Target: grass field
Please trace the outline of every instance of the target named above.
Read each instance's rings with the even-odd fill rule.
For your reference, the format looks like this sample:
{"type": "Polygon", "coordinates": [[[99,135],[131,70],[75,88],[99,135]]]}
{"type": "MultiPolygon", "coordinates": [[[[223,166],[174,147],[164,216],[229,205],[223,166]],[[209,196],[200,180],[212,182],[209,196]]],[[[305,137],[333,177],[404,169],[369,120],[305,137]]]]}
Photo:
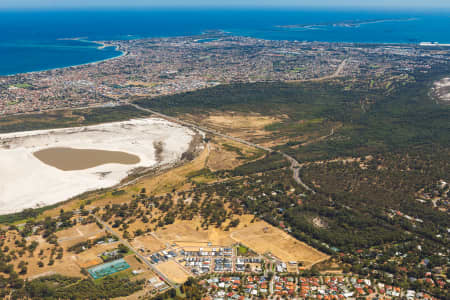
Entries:
{"type": "Polygon", "coordinates": [[[249,249],[247,247],[240,245],[237,249],[239,255],[245,255],[247,254],[249,249]]]}

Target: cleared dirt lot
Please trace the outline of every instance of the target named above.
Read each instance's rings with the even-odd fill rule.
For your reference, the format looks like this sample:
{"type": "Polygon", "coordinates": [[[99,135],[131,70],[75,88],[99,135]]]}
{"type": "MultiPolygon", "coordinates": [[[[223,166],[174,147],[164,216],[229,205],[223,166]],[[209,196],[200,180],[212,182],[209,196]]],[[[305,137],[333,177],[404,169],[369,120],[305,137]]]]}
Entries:
{"type": "Polygon", "coordinates": [[[225,231],[219,228],[211,227],[207,230],[201,229],[200,223],[198,217],[191,221],[177,221],[173,224],[168,226],[164,229],[160,229],[155,233],[160,239],[169,243],[175,243],[181,246],[201,247],[210,242],[215,246],[230,246],[240,242],[259,254],[264,254],[269,252],[280,259],[285,262],[294,261],[303,262],[304,266],[308,267],[329,258],[327,255],[292,237],[280,229],[274,227],[263,221],[256,221],[252,224],[253,215],[244,215],[240,217],[240,224],[235,228],[225,231]]]}
{"type": "Polygon", "coordinates": [[[157,265],[156,268],[167,276],[172,282],[180,284],[185,282],[191,275],[185,271],[182,267],[175,262],[173,261],[168,261],[157,265]]]}
{"type": "Polygon", "coordinates": [[[92,223],[92,224],[77,226],[64,230],[57,232],[56,235],[58,238],[58,242],[61,246],[65,247],[69,247],[78,243],[84,241],[91,239],[94,239],[104,234],[104,230],[99,229],[99,228],[96,224],[92,223]]]}
{"type": "Polygon", "coordinates": [[[156,276],[154,272],[150,270],[148,266],[145,265],[137,260],[135,255],[129,255],[124,258],[125,261],[130,265],[130,269],[133,271],[137,271],[139,273],[136,275],[134,275],[130,278],[133,280],[139,280],[149,278],[156,276]]]}
{"type": "Polygon", "coordinates": [[[209,116],[205,120],[206,123],[210,123],[214,125],[232,129],[239,129],[243,128],[254,129],[261,129],[268,125],[272,124],[276,122],[280,121],[280,119],[268,116],[264,116],[257,114],[241,114],[230,112],[222,114],[213,114],[209,116]]]}
{"type": "Polygon", "coordinates": [[[140,236],[135,238],[131,241],[131,245],[136,249],[144,249],[148,250],[152,253],[157,252],[165,248],[165,244],[161,242],[154,237],[150,235],[146,235],[144,236],[140,236]]]}
{"type": "Polygon", "coordinates": [[[269,252],[280,259],[285,262],[294,261],[298,261],[303,262],[306,267],[329,258],[328,256],[304,243],[297,240],[289,235],[285,232],[268,224],[268,223],[260,221],[261,222],[256,222],[243,229],[236,231],[231,234],[232,238],[241,243],[249,247],[257,253],[262,254],[269,252]]]}
{"type": "Polygon", "coordinates": [[[106,252],[117,248],[119,244],[120,243],[117,242],[109,244],[96,245],[90,249],[89,249],[78,254],[76,254],[68,252],[67,255],[68,255],[72,256],[73,260],[81,267],[83,268],[87,268],[95,265],[103,263],[102,259],[99,256],[104,252],[106,252]]]}
{"type": "Polygon", "coordinates": [[[234,136],[245,139],[250,140],[265,138],[273,133],[264,129],[267,126],[282,121],[284,116],[280,117],[266,116],[255,113],[238,113],[231,111],[226,112],[214,112],[208,115],[195,115],[187,114],[182,117],[184,119],[189,120],[234,136]]]}
{"type": "Polygon", "coordinates": [[[230,245],[235,242],[229,236],[230,232],[226,232],[221,229],[216,228],[212,226],[207,230],[201,229],[201,219],[197,217],[192,220],[186,221],[188,220],[182,221],[178,220],[173,224],[167,226],[163,229],[158,229],[155,233],[160,239],[168,243],[190,243],[193,245],[202,244],[210,242],[214,245],[230,245]]]}
{"type": "Polygon", "coordinates": [[[237,158],[237,154],[229,151],[225,151],[221,145],[215,145],[210,145],[210,154],[207,162],[207,166],[211,171],[215,171],[223,169],[233,169],[241,164],[237,158]]]}

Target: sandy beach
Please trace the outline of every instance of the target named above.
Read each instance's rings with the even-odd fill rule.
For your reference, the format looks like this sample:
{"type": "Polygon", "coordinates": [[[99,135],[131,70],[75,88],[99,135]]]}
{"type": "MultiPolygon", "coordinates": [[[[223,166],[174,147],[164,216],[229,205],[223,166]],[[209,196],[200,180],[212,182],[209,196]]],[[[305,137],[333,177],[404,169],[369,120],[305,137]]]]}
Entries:
{"type": "Polygon", "coordinates": [[[138,167],[150,167],[177,161],[188,148],[194,134],[191,130],[168,121],[156,118],[149,118],[91,126],[63,129],[45,130],[0,134],[0,214],[6,214],[20,211],[26,208],[34,208],[54,204],[68,199],[87,191],[114,186],[127,176],[129,172],[138,167]],[[55,147],[115,151],[119,151],[135,155],[141,160],[135,164],[108,163],[84,170],[64,171],[46,164],[39,160],[33,153],[41,150],[55,147]],[[161,145],[163,151],[156,156],[155,144],[161,145]]]}

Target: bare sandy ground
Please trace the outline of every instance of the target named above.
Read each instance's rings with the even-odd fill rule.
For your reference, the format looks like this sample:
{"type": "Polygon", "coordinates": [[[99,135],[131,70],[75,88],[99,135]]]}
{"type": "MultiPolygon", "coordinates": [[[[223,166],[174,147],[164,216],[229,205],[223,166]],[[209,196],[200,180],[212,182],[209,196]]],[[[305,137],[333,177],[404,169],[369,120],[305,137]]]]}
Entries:
{"type": "Polygon", "coordinates": [[[434,88],[433,86],[436,96],[441,100],[446,101],[450,101],[450,77],[446,78],[444,78],[441,80],[434,83],[434,88]]]}
{"type": "Polygon", "coordinates": [[[177,161],[188,148],[194,134],[191,130],[165,120],[156,118],[149,118],[91,126],[62,129],[32,131],[6,134],[0,134],[0,214],[16,212],[24,209],[54,204],[68,199],[84,192],[116,185],[134,169],[138,167],[150,167],[177,161]],[[63,147],[79,149],[90,149],[116,151],[121,151],[135,155],[140,158],[140,162],[132,165],[116,164],[106,164],[88,169],[75,171],[63,171],[45,164],[36,158],[33,153],[40,150],[54,147],[63,147]],[[155,154],[155,144],[161,145],[163,149],[162,153],[155,154]]]}
{"type": "Polygon", "coordinates": [[[269,253],[287,263],[291,261],[302,262],[304,267],[308,268],[315,264],[329,259],[329,256],[294,238],[284,231],[269,224],[262,220],[251,222],[254,217],[253,215],[242,215],[238,226],[227,231],[211,226],[206,230],[201,228],[201,218],[196,217],[192,220],[177,220],[172,224],[166,226],[154,232],[160,241],[169,244],[177,243],[175,244],[186,249],[191,248],[199,249],[201,247],[207,249],[207,245],[210,241],[214,247],[220,247],[231,246],[239,243],[244,245],[261,255],[269,253]]]}
{"type": "Polygon", "coordinates": [[[168,261],[157,265],[156,267],[159,271],[163,273],[173,282],[179,284],[186,282],[187,280],[190,276],[190,274],[174,261],[168,261]]]}

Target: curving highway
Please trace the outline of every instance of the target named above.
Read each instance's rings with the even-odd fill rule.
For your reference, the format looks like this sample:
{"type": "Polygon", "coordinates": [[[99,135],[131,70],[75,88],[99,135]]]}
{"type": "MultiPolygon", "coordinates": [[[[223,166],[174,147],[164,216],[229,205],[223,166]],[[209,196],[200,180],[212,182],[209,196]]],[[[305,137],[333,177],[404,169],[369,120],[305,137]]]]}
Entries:
{"type": "Polygon", "coordinates": [[[134,107],[139,110],[151,113],[162,118],[194,129],[215,135],[220,137],[238,142],[252,147],[260,149],[267,152],[277,152],[283,155],[290,163],[290,168],[293,173],[293,179],[300,185],[308,191],[313,194],[317,193],[313,189],[304,183],[300,177],[299,172],[301,168],[300,163],[296,159],[289,155],[283,152],[279,151],[272,150],[271,148],[266,147],[238,138],[224,134],[212,129],[202,126],[188,122],[182,120],[177,118],[160,113],[150,109],[144,108],[134,103],[129,103],[134,107]]]}

